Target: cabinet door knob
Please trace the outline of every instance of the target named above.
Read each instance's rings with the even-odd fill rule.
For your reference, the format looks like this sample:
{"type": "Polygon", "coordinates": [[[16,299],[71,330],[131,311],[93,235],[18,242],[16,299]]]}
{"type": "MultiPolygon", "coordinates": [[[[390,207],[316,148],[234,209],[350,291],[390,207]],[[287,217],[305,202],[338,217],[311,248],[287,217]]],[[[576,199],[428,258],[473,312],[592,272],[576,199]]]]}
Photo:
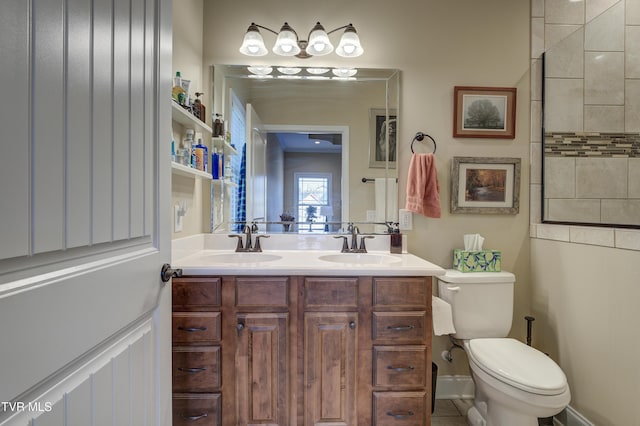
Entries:
{"type": "Polygon", "coordinates": [[[352,329],[352,330],[356,328],[356,323],[353,321],[352,320],[349,324],[350,329],[352,329]]]}
{"type": "Polygon", "coordinates": [[[242,331],[245,327],[246,326],[242,323],[238,323],[236,327],[237,329],[238,336],[240,336],[240,335],[242,331]]]}

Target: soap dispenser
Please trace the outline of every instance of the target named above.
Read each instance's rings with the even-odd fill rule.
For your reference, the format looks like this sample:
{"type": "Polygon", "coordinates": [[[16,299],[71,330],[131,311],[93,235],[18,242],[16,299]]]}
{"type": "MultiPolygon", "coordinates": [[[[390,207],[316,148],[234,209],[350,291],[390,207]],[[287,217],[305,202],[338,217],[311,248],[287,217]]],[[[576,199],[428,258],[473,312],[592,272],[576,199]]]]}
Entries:
{"type": "Polygon", "coordinates": [[[394,223],[392,228],[390,226],[390,253],[397,254],[401,254],[403,250],[403,246],[402,241],[403,239],[399,229],[399,223],[394,223]]]}

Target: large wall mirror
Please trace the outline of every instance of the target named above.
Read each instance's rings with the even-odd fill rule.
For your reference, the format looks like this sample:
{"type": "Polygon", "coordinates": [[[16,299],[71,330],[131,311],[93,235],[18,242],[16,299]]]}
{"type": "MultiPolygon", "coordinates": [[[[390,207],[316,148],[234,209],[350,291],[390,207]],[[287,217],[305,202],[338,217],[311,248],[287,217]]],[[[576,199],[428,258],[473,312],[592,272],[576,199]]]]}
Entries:
{"type": "Polygon", "coordinates": [[[240,177],[237,190],[231,189],[221,204],[213,207],[223,219],[213,231],[235,230],[234,224],[255,222],[266,232],[331,233],[344,232],[350,223],[356,223],[362,232],[374,233],[385,232],[384,222],[396,222],[398,210],[396,125],[398,120],[399,72],[393,69],[358,69],[354,76],[335,79],[330,69],[322,74],[303,66],[294,74],[286,74],[292,70],[277,70],[275,66],[266,78],[250,73],[247,66],[229,65],[214,65],[214,109],[224,111],[224,117],[231,134],[231,142],[239,153],[233,161],[240,177]],[[243,195],[238,192],[244,190],[245,205],[241,205],[243,195]]]}
{"type": "Polygon", "coordinates": [[[625,8],[625,1],[603,2],[601,9],[582,2],[566,3],[567,8],[545,11],[545,52],[543,60],[543,212],[543,222],[556,223],[640,228],[640,52],[637,41],[640,37],[640,16],[625,8]]]}

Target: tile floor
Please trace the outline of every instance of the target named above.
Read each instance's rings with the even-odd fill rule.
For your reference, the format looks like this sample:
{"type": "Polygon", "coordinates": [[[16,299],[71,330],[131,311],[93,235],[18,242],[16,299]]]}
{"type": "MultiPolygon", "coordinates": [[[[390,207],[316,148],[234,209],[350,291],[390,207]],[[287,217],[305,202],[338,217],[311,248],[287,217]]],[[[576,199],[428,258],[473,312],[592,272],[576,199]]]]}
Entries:
{"type": "Polygon", "coordinates": [[[437,399],[435,403],[435,409],[432,415],[432,426],[467,426],[466,412],[473,404],[473,400],[468,399],[462,400],[453,400],[437,399]]]}

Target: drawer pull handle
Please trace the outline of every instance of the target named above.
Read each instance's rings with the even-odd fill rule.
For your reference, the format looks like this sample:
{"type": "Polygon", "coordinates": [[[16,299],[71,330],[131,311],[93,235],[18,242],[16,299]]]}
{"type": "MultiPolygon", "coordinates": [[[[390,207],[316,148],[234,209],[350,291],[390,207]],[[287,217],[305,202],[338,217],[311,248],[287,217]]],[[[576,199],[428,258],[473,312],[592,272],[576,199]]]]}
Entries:
{"type": "Polygon", "coordinates": [[[387,369],[396,371],[397,372],[403,372],[416,370],[414,366],[397,366],[389,365],[388,364],[387,369]]]}
{"type": "Polygon", "coordinates": [[[177,328],[181,331],[191,332],[206,331],[207,329],[208,328],[204,326],[200,327],[183,327],[181,326],[177,328]]]}
{"type": "Polygon", "coordinates": [[[188,373],[196,373],[206,371],[206,368],[202,367],[196,368],[186,368],[178,367],[177,369],[180,371],[188,373]]]}
{"type": "Polygon", "coordinates": [[[386,413],[387,415],[392,417],[397,420],[401,420],[409,418],[415,415],[414,412],[410,411],[405,411],[403,412],[388,412],[386,413]]]}
{"type": "Polygon", "coordinates": [[[387,330],[398,331],[409,331],[414,329],[414,326],[412,325],[400,325],[396,326],[387,326],[387,330]]]}
{"type": "Polygon", "coordinates": [[[186,420],[193,421],[208,417],[207,413],[201,413],[203,414],[195,415],[189,415],[181,414],[181,417],[186,420]]]}

